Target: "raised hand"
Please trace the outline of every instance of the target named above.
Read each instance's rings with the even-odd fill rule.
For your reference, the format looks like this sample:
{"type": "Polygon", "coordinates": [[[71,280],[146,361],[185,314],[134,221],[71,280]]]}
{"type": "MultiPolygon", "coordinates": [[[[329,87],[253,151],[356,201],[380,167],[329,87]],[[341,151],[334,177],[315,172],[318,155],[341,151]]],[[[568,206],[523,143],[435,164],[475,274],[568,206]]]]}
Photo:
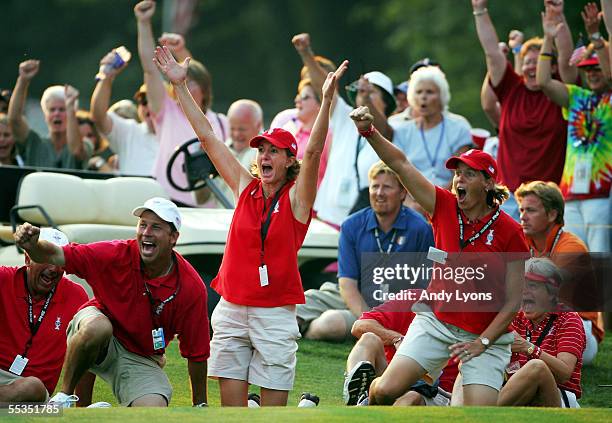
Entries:
{"type": "Polygon", "coordinates": [[[599,11],[596,3],[591,2],[586,4],[581,14],[585,27],[586,32],[590,35],[599,32],[599,28],[602,18],[603,14],[599,11]]]}
{"type": "Polygon", "coordinates": [[[138,21],[150,21],[153,16],[155,12],[156,5],[155,1],[149,0],[144,0],[136,4],[134,8],[134,12],[136,17],[138,21]]]}
{"type": "Polygon", "coordinates": [[[562,16],[564,12],[563,13],[564,7],[564,1],[562,0],[544,0],[544,5],[546,9],[550,9],[551,13],[555,16],[562,16]]]}
{"type": "Polygon", "coordinates": [[[181,64],[177,63],[167,46],[162,47],[158,46],[155,50],[155,54],[153,60],[156,65],[159,69],[168,79],[173,85],[178,85],[186,81],[188,65],[191,58],[186,58],[181,64]]]}
{"type": "Polygon", "coordinates": [[[338,81],[344,74],[347,69],[349,64],[348,60],[344,60],[335,72],[330,72],[327,76],[322,89],[323,94],[323,98],[331,101],[336,90],[338,81]]]}
{"type": "Polygon", "coordinates": [[[554,11],[547,5],[544,12],[542,12],[542,24],[544,35],[553,38],[555,38],[559,31],[564,25],[563,21],[559,19],[559,15],[556,15],[554,11]]]}
{"type": "Polygon", "coordinates": [[[79,91],[71,85],[64,85],[65,95],[65,103],[66,109],[72,110],[76,110],[78,107],[78,103],[79,91]]]}
{"type": "Polygon", "coordinates": [[[309,51],[311,47],[310,40],[310,35],[307,33],[296,34],[292,39],[292,43],[299,54],[305,53],[305,52],[309,51]]]}
{"type": "Polygon", "coordinates": [[[104,66],[104,74],[108,77],[114,78],[122,71],[126,68],[129,62],[124,62],[118,69],[111,65],[115,62],[115,49],[105,55],[100,61],[100,65],[101,69],[104,66]],[[110,65],[106,67],[105,65],[110,65]]]}
{"type": "Polygon", "coordinates": [[[162,46],[166,46],[172,51],[181,50],[185,48],[185,41],[184,37],[180,34],[174,33],[168,33],[164,32],[158,40],[159,44],[162,46]]]}
{"type": "Polygon", "coordinates": [[[524,35],[521,31],[514,29],[510,31],[508,38],[508,46],[512,49],[513,49],[523,44],[524,39],[524,35]]]}
{"type": "Polygon", "coordinates": [[[40,64],[39,60],[30,59],[20,63],[19,66],[19,76],[29,81],[38,73],[40,64]]]}
{"type": "Polygon", "coordinates": [[[16,245],[27,251],[31,250],[37,245],[40,232],[40,227],[33,226],[29,223],[25,223],[18,227],[14,235],[16,245]]]}
{"type": "Polygon", "coordinates": [[[373,123],[374,119],[373,115],[370,112],[368,106],[360,106],[353,110],[348,116],[353,120],[359,132],[360,131],[366,131],[370,128],[373,123]]]}

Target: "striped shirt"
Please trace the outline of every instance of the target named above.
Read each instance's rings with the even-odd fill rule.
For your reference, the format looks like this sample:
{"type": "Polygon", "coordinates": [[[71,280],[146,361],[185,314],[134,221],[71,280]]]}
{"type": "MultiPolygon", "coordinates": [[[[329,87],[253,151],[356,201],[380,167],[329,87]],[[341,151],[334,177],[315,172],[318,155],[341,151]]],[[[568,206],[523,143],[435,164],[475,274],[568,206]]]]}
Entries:
{"type": "MultiPolygon", "coordinates": [[[[582,361],[582,355],[586,344],[586,340],[582,321],[578,314],[574,312],[549,313],[558,315],[550,330],[540,345],[541,350],[555,357],[562,352],[569,353],[577,357],[577,361],[570,377],[565,383],[557,385],[561,388],[575,393],[577,398],[581,398],[581,388],[580,384],[582,361]]],[[[524,316],[523,312],[519,312],[512,322],[513,329],[522,337],[526,339],[526,334],[529,329],[531,332],[530,342],[535,344],[544,328],[545,328],[550,317],[546,318],[538,324],[534,326],[532,322],[524,316]]],[[[526,354],[522,354],[513,353],[511,361],[518,361],[522,368],[529,359],[526,354]]]]}

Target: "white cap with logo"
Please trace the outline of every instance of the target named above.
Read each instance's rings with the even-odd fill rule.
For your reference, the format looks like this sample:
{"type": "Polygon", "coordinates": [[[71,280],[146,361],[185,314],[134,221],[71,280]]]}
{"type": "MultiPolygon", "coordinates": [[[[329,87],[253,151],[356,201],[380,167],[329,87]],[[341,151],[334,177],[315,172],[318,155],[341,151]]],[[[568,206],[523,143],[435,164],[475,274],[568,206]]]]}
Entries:
{"type": "Polygon", "coordinates": [[[159,197],[155,197],[146,201],[143,206],[137,207],[132,211],[133,215],[140,217],[144,211],[151,211],[163,220],[173,225],[177,231],[180,230],[181,224],[181,217],[178,208],[175,203],[166,199],[159,197]]]}

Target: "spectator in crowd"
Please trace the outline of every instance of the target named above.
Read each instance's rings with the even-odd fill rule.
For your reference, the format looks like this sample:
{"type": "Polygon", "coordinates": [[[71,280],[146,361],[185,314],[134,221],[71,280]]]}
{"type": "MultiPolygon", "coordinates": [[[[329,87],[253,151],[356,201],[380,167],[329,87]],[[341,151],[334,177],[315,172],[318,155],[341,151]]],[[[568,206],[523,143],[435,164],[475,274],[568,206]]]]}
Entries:
{"type": "MultiPolygon", "coordinates": [[[[564,273],[564,285],[569,287],[574,277],[582,280],[572,287],[580,289],[581,293],[570,293],[584,296],[584,290],[588,292],[589,275],[592,275],[591,262],[588,256],[588,249],[582,240],[572,233],[564,230],[564,201],[559,187],[552,182],[536,181],[520,185],[515,194],[519,208],[524,235],[530,248],[531,257],[549,257],[564,273]]],[[[582,312],[578,312],[582,319],[586,336],[586,346],[583,356],[583,365],[591,364],[597,353],[598,345],[604,338],[603,318],[599,312],[582,312]]]]}
{"type": "MultiPolygon", "coordinates": [[[[333,101],[330,125],[333,131],[332,144],[328,161],[335,164],[329,167],[321,183],[314,207],[320,219],[338,227],[349,214],[368,205],[368,180],[367,176],[369,169],[377,160],[371,148],[356,131],[348,116],[353,107],[346,103],[341,96],[336,96],[333,101]]],[[[381,72],[375,71],[363,75],[359,80],[352,83],[349,97],[354,105],[368,105],[375,115],[375,124],[390,140],[393,136],[393,131],[386,118],[395,110],[392,81],[381,72]]],[[[326,73],[317,61],[311,47],[309,34],[294,35],[292,42],[308,71],[315,92],[320,92],[326,73]]]]}
{"type": "Polygon", "coordinates": [[[559,24],[548,8],[542,19],[545,37],[539,58],[537,72],[537,82],[545,94],[556,104],[567,109],[568,122],[566,159],[560,186],[566,202],[565,209],[565,219],[567,226],[587,244],[591,252],[608,252],[610,247],[609,229],[606,224],[609,220],[602,225],[602,210],[608,210],[611,183],[610,170],[612,166],[612,122],[610,104],[612,91],[608,82],[611,76],[609,55],[601,35],[591,35],[596,53],[578,63],[578,67],[585,72],[588,89],[571,84],[566,85],[551,78],[550,73],[553,40],[565,24],[559,24]]]}
{"type": "MultiPolygon", "coordinates": [[[[313,87],[310,79],[306,78],[301,80],[298,86],[298,92],[294,100],[297,112],[296,117],[296,121],[291,121],[282,127],[292,133],[296,139],[298,146],[298,154],[297,159],[302,161],[305,148],[309,138],[321,105],[320,95],[313,87]]],[[[332,141],[332,131],[328,130],[324,149],[322,155],[319,170],[317,186],[319,186],[322,180],[326,170],[332,141]]]]}
{"type": "Polygon", "coordinates": [[[245,169],[222,140],[216,136],[209,121],[188,90],[189,57],[179,65],[166,47],[157,47],[155,57],[155,63],[172,84],[185,114],[196,132],[202,146],[225,181],[232,190],[237,203],[219,273],[211,285],[222,297],[212,316],[213,335],[210,375],[219,378],[222,406],[247,406],[248,388],[250,383],[261,387],[261,406],[285,405],[294,382],[298,332],[294,305],[305,301],[297,264],[297,251],[301,246],[310,223],[315,196],[319,162],[327,133],[330,109],[337,82],[346,70],[348,62],[343,62],[336,72],[329,74],[323,86],[322,104],[301,164],[296,161],[297,143],[290,133],[282,129],[269,130],[253,138],[249,144],[258,149],[256,177],[245,169]]]}
{"type": "Polygon", "coordinates": [[[343,223],[340,230],[338,258],[338,283],[326,282],[318,289],[312,289],[305,292],[306,303],[297,307],[298,322],[302,333],[309,339],[339,341],[350,337],[352,324],[364,312],[377,303],[373,297],[373,290],[377,288],[369,281],[362,279],[362,254],[370,252],[385,254],[401,252],[426,252],[433,243],[433,236],[431,228],[419,214],[402,204],[406,196],[406,191],[395,172],[380,161],[372,166],[368,175],[369,182],[370,206],[350,216],[343,223]]]}
{"type": "MultiPolygon", "coordinates": [[[[112,86],[116,77],[127,65],[127,63],[118,68],[106,67],[105,77],[99,79],[92,95],[90,108],[92,117],[100,133],[107,138],[113,151],[117,152],[120,174],[148,176],[152,175],[153,168],[159,149],[159,141],[156,136],[153,121],[147,100],[147,90],[145,85],[141,86],[134,96],[137,106],[140,122],[119,116],[119,114],[108,109],[112,93],[112,86]]],[[[112,50],[104,56],[100,62],[101,67],[112,62],[115,54],[112,50]]]]}
{"type": "Polygon", "coordinates": [[[405,110],[409,107],[409,103],[407,98],[408,86],[408,81],[404,81],[394,87],[394,93],[396,104],[396,108],[393,113],[393,115],[399,114],[405,110]]]}
{"type": "Polygon", "coordinates": [[[17,153],[17,151],[7,115],[3,113],[0,113],[0,166],[5,165],[24,166],[23,158],[17,153]]]}
{"type": "MultiPolygon", "coordinates": [[[[358,340],[347,359],[347,373],[345,380],[343,392],[344,399],[347,405],[366,405],[369,386],[373,378],[381,376],[388,366],[402,342],[409,326],[416,314],[408,310],[410,306],[406,301],[394,300],[382,304],[363,314],[353,325],[351,332],[358,340]]],[[[457,362],[449,362],[443,371],[438,381],[433,385],[421,380],[409,388],[407,392],[396,400],[394,405],[416,406],[425,405],[449,405],[450,394],[458,372],[457,362]]]]}
{"type": "MultiPolygon", "coordinates": [[[[261,107],[257,102],[247,99],[240,99],[231,104],[228,110],[229,132],[230,136],[225,143],[244,168],[250,171],[256,157],[257,150],[253,148],[249,145],[249,141],[263,131],[263,112],[261,107]]],[[[222,177],[219,176],[214,178],[226,199],[235,207],[236,201],[234,194],[230,187],[225,182],[222,177]]],[[[204,188],[195,192],[197,204],[202,204],[209,200],[211,193],[208,188],[204,188]]]]}
{"type": "MultiPolygon", "coordinates": [[[[479,39],[485,54],[490,84],[500,103],[499,145],[498,156],[500,179],[513,193],[521,183],[536,180],[552,181],[558,183],[560,180],[565,158],[563,143],[566,136],[566,126],[561,113],[561,108],[549,100],[540,90],[536,81],[536,65],[542,42],[536,38],[530,39],[521,46],[522,69],[519,75],[499,48],[499,41],[487,8],[487,0],[472,0],[473,12],[479,39]]],[[[502,207],[505,211],[518,221],[518,208],[512,196],[502,207]]]]}
{"type": "Polygon", "coordinates": [[[11,91],[7,89],[0,89],[0,113],[4,114],[8,113],[8,108],[10,100],[11,95],[11,91]]]}
{"type": "Polygon", "coordinates": [[[525,276],[526,284],[523,296],[522,309],[512,322],[515,339],[512,345],[512,358],[508,370],[509,379],[499,393],[498,405],[511,406],[536,406],[574,408],[580,407],[577,401],[581,396],[581,388],[580,383],[583,351],[585,346],[585,336],[580,317],[574,312],[563,311],[558,301],[559,286],[562,280],[560,270],[551,260],[544,258],[532,258],[525,263],[525,276]]]}
{"type": "Polygon", "coordinates": [[[101,136],[94,123],[89,112],[85,110],[76,110],[76,116],[80,134],[84,142],[87,141],[93,144],[94,148],[93,154],[88,163],[88,169],[108,173],[116,171],[118,164],[118,157],[111,148],[107,139],[101,136]]]}
{"type": "MultiPolygon", "coordinates": [[[[61,266],[49,264],[38,264],[26,253],[25,258],[25,266],[17,267],[0,266],[0,328],[2,332],[0,339],[0,402],[44,402],[54,390],[59,378],[66,350],[66,328],[79,309],[88,299],[86,292],[81,286],[64,277],[64,270],[61,266]]],[[[41,230],[39,240],[62,247],[68,244],[66,236],[58,230],[47,228],[41,230]]]]}
{"type": "Polygon", "coordinates": [[[186,358],[194,406],[204,406],[207,400],[206,380],[209,351],[209,331],[206,287],[193,267],[173,249],[179,236],[181,217],[175,204],[163,198],[152,198],[132,212],[138,219],[136,240],[106,241],[89,244],[70,244],[62,247],[39,241],[39,228],[26,223],[18,228],[15,237],[16,243],[37,262],[55,264],[87,281],[93,290],[95,298],[82,307],[70,323],[67,333],[68,345],[61,389],[49,401],[69,408],[76,399],[73,394],[77,383],[87,370],[103,378],[111,387],[119,403],[125,406],[167,406],[171,401],[172,388],[163,369],[165,362],[164,348],[178,335],[180,354],[186,358]]]}
{"type": "MultiPolygon", "coordinates": [[[[487,277],[487,290],[505,293],[497,311],[474,310],[447,311],[444,301],[432,301],[422,307],[435,312],[418,312],[396,356],[382,377],[373,381],[369,393],[369,404],[392,404],[426,373],[436,379],[450,356],[461,362],[464,403],[468,405],[493,405],[497,403],[498,393],[503,381],[503,371],[509,360],[512,334],[507,331],[520,303],[523,284],[523,261],[518,257],[500,257],[500,253],[515,252],[520,256],[527,251],[520,226],[498,207],[508,196],[507,188],[497,184],[497,164],[489,155],[478,150],[471,150],[447,161],[446,166],[455,170],[451,192],[435,186],[416,169],[402,151],[387,140],[372,126],[373,118],[367,107],[360,107],[350,114],[356,126],[386,164],[397,173],[402,183],[431,217],[436,247],[446,253],[489,253],[487,277]]],[[[427,292],[441,292],[456,286],[454,281],[447,281],[434,273],[427,292]]]]}
{"type": "Polygon", "coordinates": [[[419,171],[435,185],[446,187],[450,185],[452,174],[444,165],[447,159],[468,150],[472,142],[469,125],[465,124],[465,118],[445,113],[448,109],[448,105],[451,97],[448,83],[444,74],[437,66],[424,66],[419,68],[411,74],[408,92],[408,99],[412,111],[416,111],[416,118],[394,125],[394,144],[404,152],[419,171]]]}
{"type": "Polygon", "coordinates": [[[44,91],[41,100],[41,106],[49,132],[49,137],[42,137],[30,128],[24,116],[24,111],[29,85],[31,81],[39,71],[39,60],[27,60],[19,64],[19,75],[9,104],[8,117],[11,128],[20,153],[24,159],[25,165],[32,166],[59,168],[81,169],[86,165],[93,151],[93,147],[90,143],[82,141],[78,131],[78,125],[73,125],[68,131],[68,119],[76,119],[74,113],[77,107],[75,103],[78,96],[78,91],[71,87],[51,86],[44,91]]]}
{"type": "MultiPolygon", "coordinates": [[[[154,116],[154,123],[159,143],[159,150],[153,172],[158,182],[164,187],[171,198],[183,204],[190,205],[195,205],[195,200],[190,193],[177,191],[169,184],[166,170],[169,159],[177,147],[197,137],[195,133],[176,101],[167,91],[161,75],[153,63],[154,51],[154,39],[151,21],[156,9],[156,2],[149,0],[145,0],[138,3],[134,9],[138,25],[138,50],[142,67],[144,71],[144,77],[147,90],[148,107],[154,116]]],[[[203,64],[195,60],[190,60],[188,82],[190,93],[209,120],[217,137],[224,140],[228,134],[228,124],[227,119],[224,115],[214,112],[211,108],[213,96],[211,75],[203,64]]],[[[184,186],[186,182],[186,176],[182,169],[183,160],[179,158],[175,163],[171,173],[174,181],[180,186],[184,186]]],[[[170,43],[171,48],[180,47],[174,43],[170,43]]]]}

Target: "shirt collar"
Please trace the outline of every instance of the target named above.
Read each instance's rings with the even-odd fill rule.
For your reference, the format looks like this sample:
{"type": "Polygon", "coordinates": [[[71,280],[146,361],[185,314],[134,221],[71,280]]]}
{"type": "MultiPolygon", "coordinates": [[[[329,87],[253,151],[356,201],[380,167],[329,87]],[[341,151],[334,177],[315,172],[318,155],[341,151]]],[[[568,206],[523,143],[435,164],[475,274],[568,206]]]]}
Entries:
{"type": "MultiPolygon", "coordinates": [[[[408,227],[408,219],[406,207],[402,205],[398,214],[392,226],[393,229],[402,230],[406,230],[408,227]]],[[[379,225],[374,211],[371,207],[366,217],[366,231],[373,231],[380,226],[379,225]]]]}
{"type": "Polygon", "coordinates": [[[537,250],[535,243],[532,237],[526,236],[527,242],[529,247],[533,249],[535,252],[544,254],[553,252],[551,250],[556,236],[559,230],[563,225],[557,223],[552,226],[547,235],[545,245],[545,250],[541,252],[537,250]]]}

